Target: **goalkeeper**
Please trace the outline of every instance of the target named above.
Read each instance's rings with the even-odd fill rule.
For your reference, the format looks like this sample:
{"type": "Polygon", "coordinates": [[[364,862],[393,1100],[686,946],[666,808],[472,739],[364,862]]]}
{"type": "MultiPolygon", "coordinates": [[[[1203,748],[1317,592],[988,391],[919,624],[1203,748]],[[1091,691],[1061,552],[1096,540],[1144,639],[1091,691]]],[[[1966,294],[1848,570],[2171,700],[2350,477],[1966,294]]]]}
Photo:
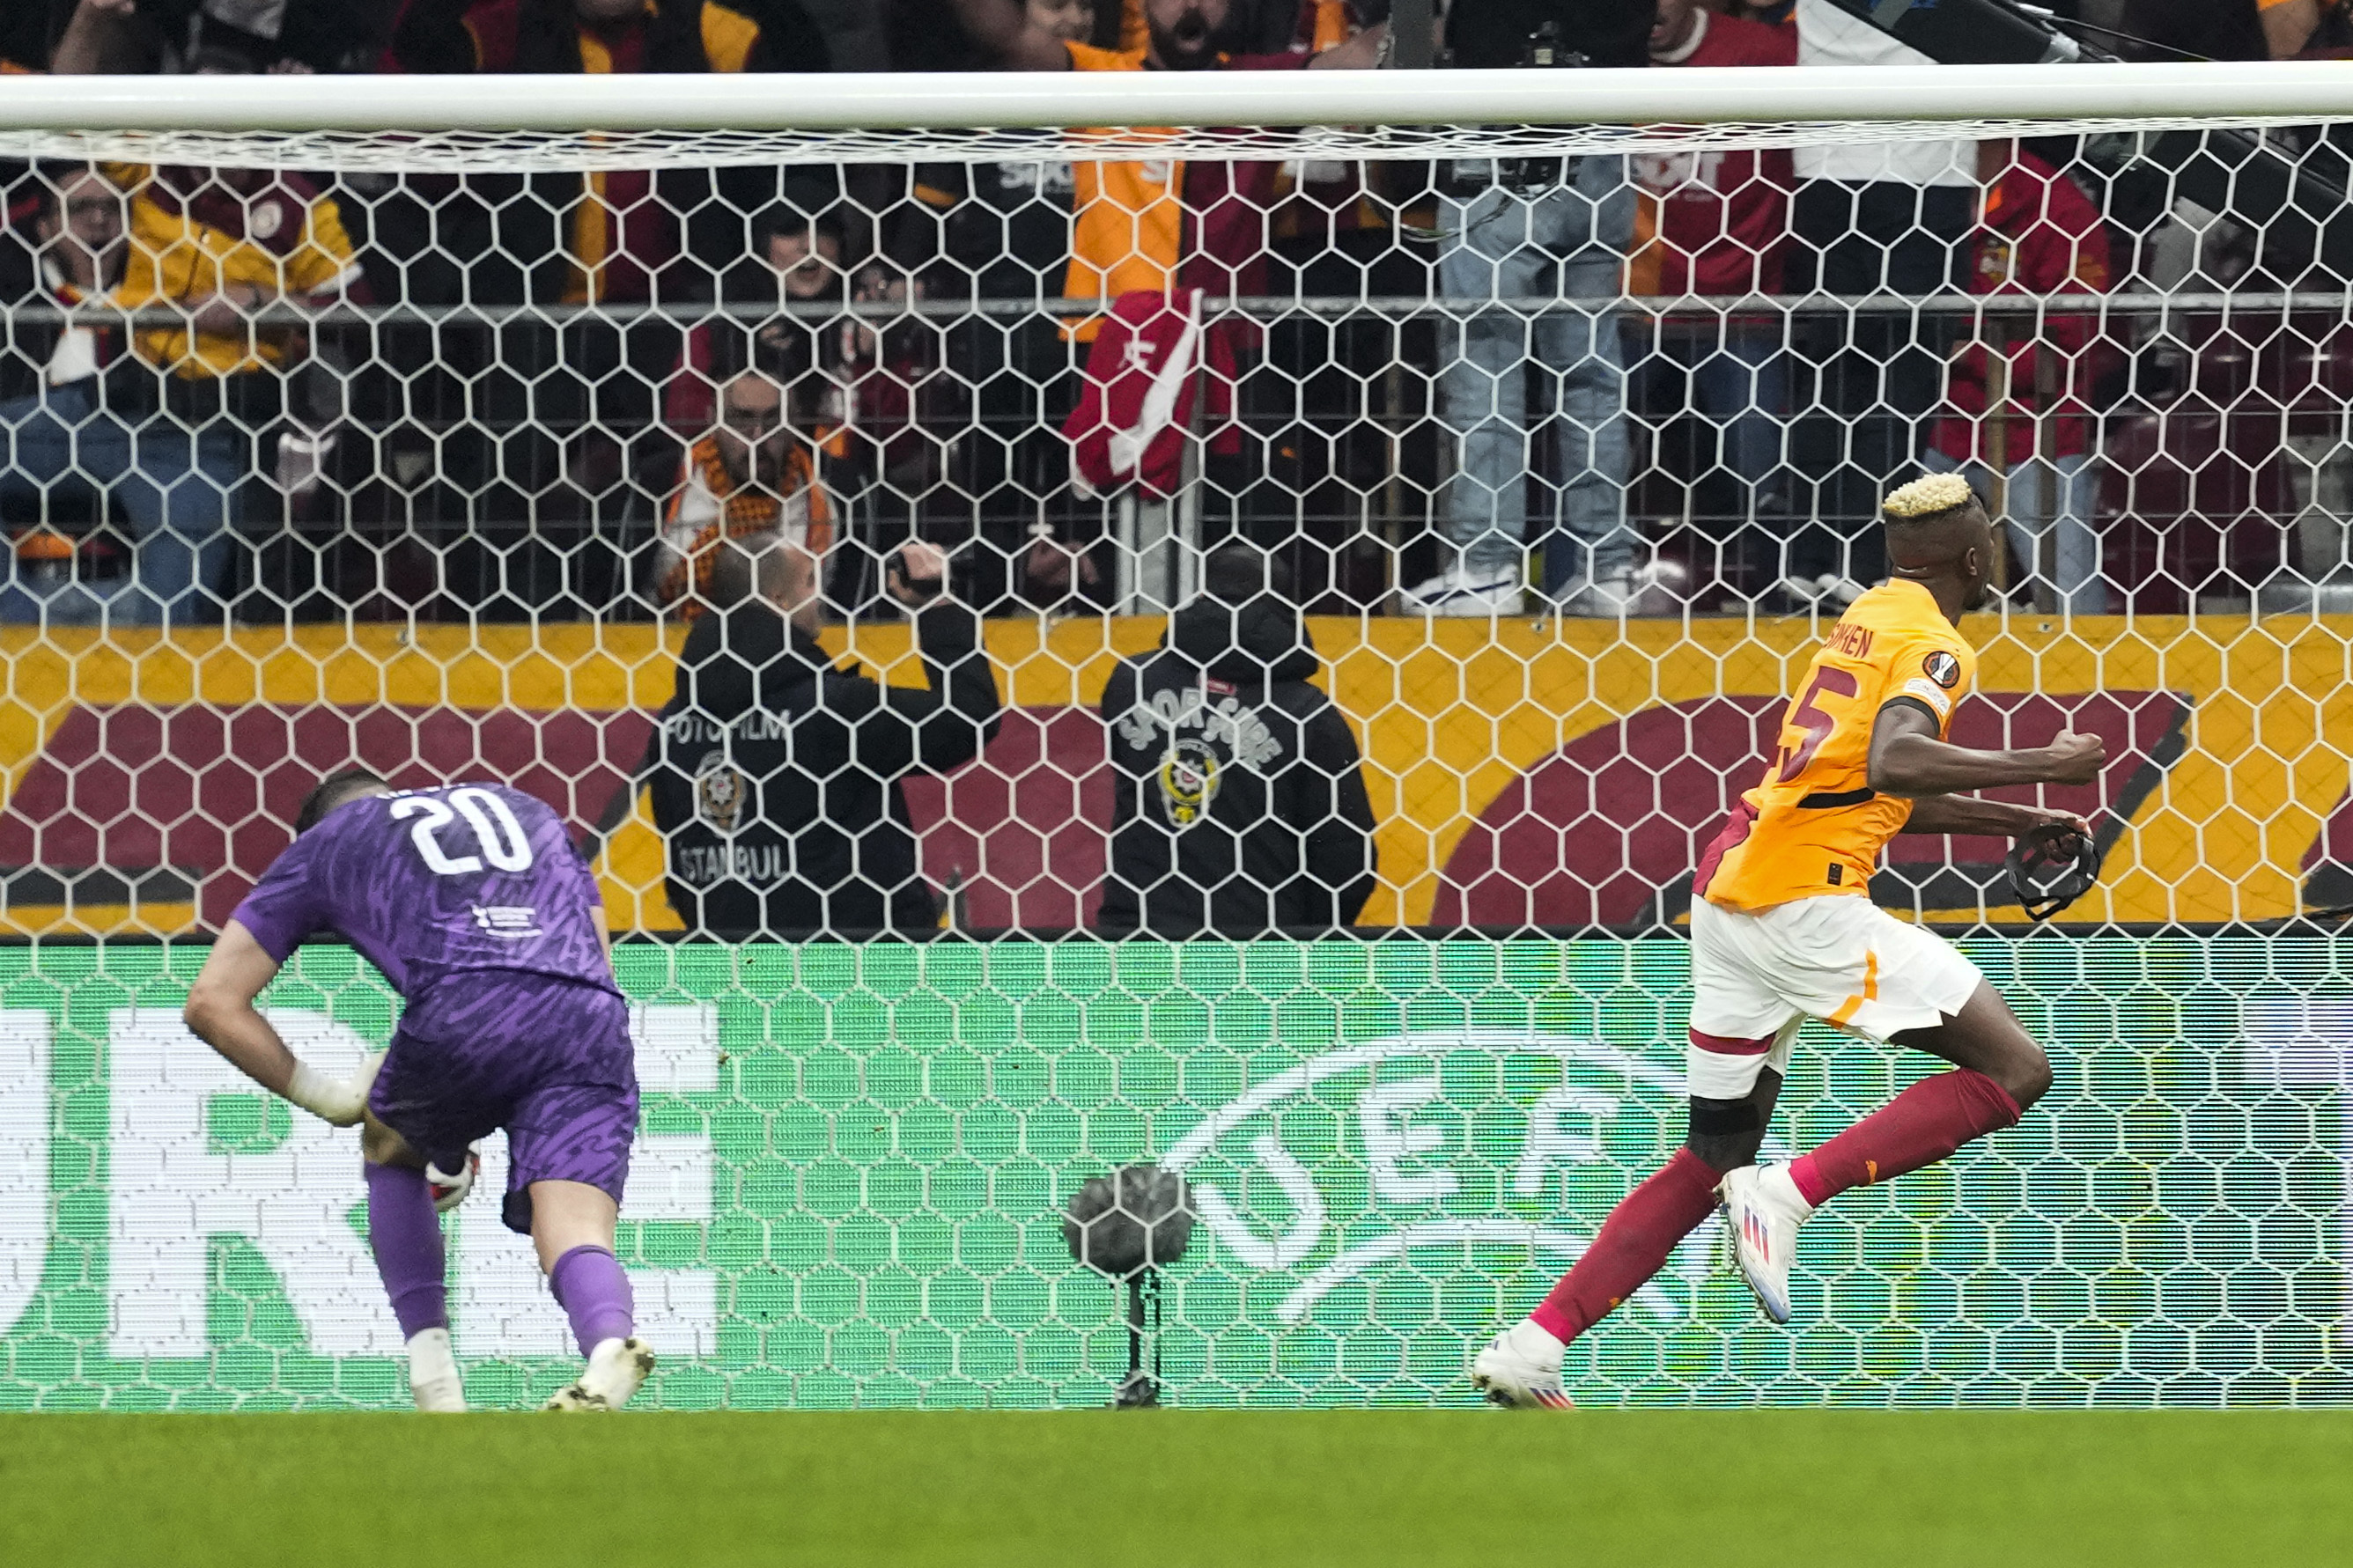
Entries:
{"type": "Polygon", "coordinates": [[[638,1118],[638,1089],[627,1007],[613,980],[599,892],[555,812],[530,795],[502,786],[473,784],[396,792],[376,775],[354,769],[325,779],[302,804],[295,838],[233,914],[190,991],[186,1024],[250,1079],[335,1125],[362,1124],[371,1247],[407,1345],[412,1395],[420,1410],[462,1411],[462,1390],[448,1332],[443,1243],[436,1208],[454,1205],[472,1182],[472,1142],[503,1127],[512,1157],[504,1222],[530,1236],[588,1363],[581,1376],[549,1400],[548,1409],[604,1410],[625,1404],[653,1366],[654,1355],[634,1334],[632,1294],[614,1253],[615,1228],[638,1118]],[[351,1081],[327,1080],[293,1056],[253,1002],[304,937],[335,932],[377,967],[404,999],[405,1010],[389,1052],[351,1081]]]}

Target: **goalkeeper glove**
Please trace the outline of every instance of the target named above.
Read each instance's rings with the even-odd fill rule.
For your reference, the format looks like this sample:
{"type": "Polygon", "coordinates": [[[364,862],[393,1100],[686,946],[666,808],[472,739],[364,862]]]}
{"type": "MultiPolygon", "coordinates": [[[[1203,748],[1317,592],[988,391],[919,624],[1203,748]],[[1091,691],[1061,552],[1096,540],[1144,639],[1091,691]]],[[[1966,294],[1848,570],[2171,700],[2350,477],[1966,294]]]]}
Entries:
{"type": "Polygon", "coordinates": [[[337,1127],[354,1125],[361,1120],[371,1088],[384,1059],[383,1053],[371,1054],[349,1079],[328,1078],[298,1060],[285,1096],[293,1103],[337,1127]]]}
{"type": "Polygon", "coordinates": [[[437,1213],[445,1214],[459,1206],[470,1193],[479,1173],[481,1163],[478,1149],[470,1146],[459,1163],[459,1170],[455,1174],[443,1172],[435,1162],[428,1160],[425,1168],[425,1174],[437,1213]]]}

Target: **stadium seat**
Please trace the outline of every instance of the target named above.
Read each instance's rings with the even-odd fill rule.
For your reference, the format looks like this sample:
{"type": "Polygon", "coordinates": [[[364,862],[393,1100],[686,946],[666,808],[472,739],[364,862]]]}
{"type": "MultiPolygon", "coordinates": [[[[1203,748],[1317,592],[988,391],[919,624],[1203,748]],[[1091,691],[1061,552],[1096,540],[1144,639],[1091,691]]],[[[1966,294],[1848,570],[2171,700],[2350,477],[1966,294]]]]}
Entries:
{"type": "Polygon", "coordinates": [[[2230,416],[2188,405],[2163,412],[2145,408],[2110,419],[2098,516],[2105,540],[2105,569],[2129,609],[2144,614],[2185,614],[2200,593],[2245,592],[2268,578],[2278,564],[2288,490],[2276,437],[2278,419],[2242,415],[2230,416]]]}

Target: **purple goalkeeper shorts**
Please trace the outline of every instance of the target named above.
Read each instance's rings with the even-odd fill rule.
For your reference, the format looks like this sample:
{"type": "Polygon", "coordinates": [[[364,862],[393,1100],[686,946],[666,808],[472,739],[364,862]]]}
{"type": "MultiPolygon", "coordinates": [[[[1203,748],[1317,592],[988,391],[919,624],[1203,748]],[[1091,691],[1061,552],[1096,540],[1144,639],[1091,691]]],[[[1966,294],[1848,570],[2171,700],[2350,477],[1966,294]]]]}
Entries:
{"type": "Polygon", "coordinates": [[[574,981],[515,971],[468,971],[444,975],[406,1010],[368,1100],[375,1117],[441,1168],[455,1171],[468,1146],[501,1127],[509,1133],[510,1170],[502,1218],[511,1228],[528,1235],[531,1222],[530,1184],[558,1179],[594,1185],[621,1202],[638,1116],[638,1095],[626,1003],[610,992],[574,981]]]}

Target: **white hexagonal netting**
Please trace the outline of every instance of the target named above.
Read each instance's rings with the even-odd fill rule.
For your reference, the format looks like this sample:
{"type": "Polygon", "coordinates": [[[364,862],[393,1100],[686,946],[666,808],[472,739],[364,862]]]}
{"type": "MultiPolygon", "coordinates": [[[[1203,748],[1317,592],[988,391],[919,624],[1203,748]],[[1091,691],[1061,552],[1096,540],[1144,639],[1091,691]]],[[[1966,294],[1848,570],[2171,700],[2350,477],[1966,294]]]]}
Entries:
{"type": "MultiPolygon", "coordinates": [[[[1079,98],[976,78],[775,79],[438,80],[429,112],[384,115],[398,79],[152,83],[155,99],[0,79],[0,515],[11,553],[0,589],[0,1407],[400,1404],[399,1338],[368,1262],[351,1142],[237,1079],[179,1024],[187,981],[322,773],[359,763],[402,785],[495,779],[555,805],[599,878],[637,1028],[646,1116],[621,1236],[666,1406],[1102,1404],[1128,1374],[1127,1297],[1065,1247],[1063,1207],[1088,1180],[1144,1161],[1179,1173],[1193,1230],[1156,1280],[1165,1396],[1195,1405],[1467,1399],[1467,1352],[1532,1302],[1680,1136],[1694,863],[1776,749],[1793,683],[1855,594],[1884,574],[1879,500],[1924,470],[1962,473],[2005,525],[1961,743],[2023,748],[2088,730],[2108,748],[2096,784],[2009,793],[2084,814],[2104,858],[2100,883],[2048,929],[2029,927],[1992,839],[1898,838],[1872,896],[1963,940],[2058,1062],[2058,1086],[2017,1131],[1826,1214],[1808,1231],[1794,1331],[1762,1323],[1709,1224],[1568,1362],[1581,1404],[2346,1404],[2349,956],[2329,918],[2353,904],[2350,103],[2289,67],[2290,102],[2202,76],[2067,68],[1977,75],[1973,118],[1947,78],[1790,111],[1865,72],[1711,72],[1795,59],[1778,29],[1715,17],[1687,100],[1669,70],[1589,73],[1591,94],[1509,79],[1524,123],[1469,124],[1460,85],[1087,81],[1079,98]],[[912,541],[945,556],[945,598],[913,610],[892,593],[912,541]]],[[[455,1344],[478,1402],[543,1393],[572,1372],[562,1314],[483,1197],[452,1218],[455,1344]]],[[[389,1037],[396,1000],[348,950],[306,948],[267,997],[298,1049],[331,1065],[389,1037]]],[[[1810,1146],[1922,1065],[1821,1027],[1806,1034],[1768,1152],[1810,1146]]]]}

